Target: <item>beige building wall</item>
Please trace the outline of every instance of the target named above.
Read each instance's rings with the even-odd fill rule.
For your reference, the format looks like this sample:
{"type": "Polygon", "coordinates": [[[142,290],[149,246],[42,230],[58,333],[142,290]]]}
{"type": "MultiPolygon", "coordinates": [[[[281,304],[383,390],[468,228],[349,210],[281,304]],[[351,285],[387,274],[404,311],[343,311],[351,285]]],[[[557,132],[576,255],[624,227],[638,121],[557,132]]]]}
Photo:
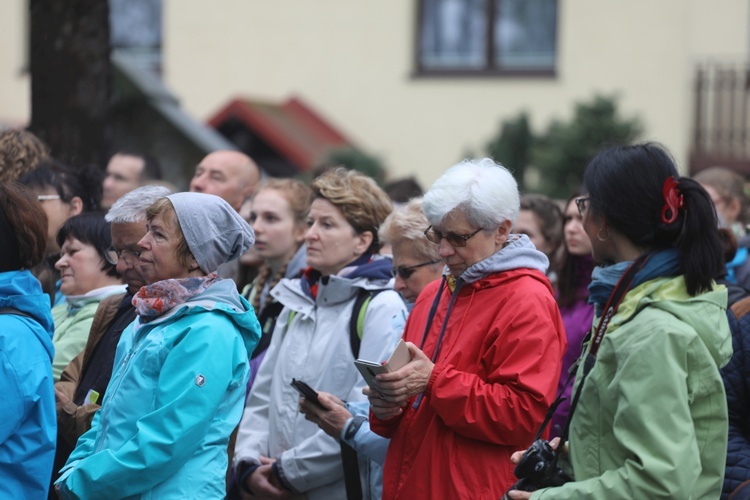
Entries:
{"type": "Polygon", "coordinates": [[[23,0],[4,0],[2,4],[3,10],[0,16],[0,125],[21,126],[25,125],[30,118],[30,81],[28,71],[27,49],[28,45],[27,34],[27,2],[23,0]]]}
{"type": "Polygon", "coordinates": [[[560,0],[558,77],[552,78],[414,78],[413,69],[417,0],[274,2],[258,0],[224,0],[210,3],[202,0],[165,0],[165,78],[190,112],[205,119],[232,96],[242,95],[276,100],[299,94],[350,135],[354,141],[383,158],[393,177],[414,174],[427,186],[447,167],[467,153],[480,154],[502,120],[527,109],[537,130],[546,126],[551,118],[569,118],[575,101],[589,99],[595,92],[619,95],[623,114],[641,116],[646,127],[646,138],[664,143],[684,168],[689,152],[694,64],[715,55],[733,61],[745,61],[748,50],[749,1],[737,0],[560,0]]]}
{"type": "MultiPolygon", "coordinates": [[[[750,4],[747,0],[560,0],[558,75],[554,78],[420,78],[413,76],[417,0],[270,2],[263,0],[164,0],[164,77],[189,113],[204,120],[235,95],[278,100],[300,95],[365,149],[382,157],[392,178],[415,174],[426,187],[446,168],[466,154],[482,154],[487,140],[496,133],[500,122],[522,110],[530,111],[534,127],[539,131],[554,118],[569,118],[574,102],[590,98],[595,92],[619,95],[623,114],[640,116],[646,125],[646,138],[664,143],[685,167],[690,145],[694,64],[711,58],[734,63],[747,60],[750,4]]],[[[26,1],[8,0],[0,20],[0,123],[26,124],[30,117],[30,93],[26,54],[26,1]]]]}

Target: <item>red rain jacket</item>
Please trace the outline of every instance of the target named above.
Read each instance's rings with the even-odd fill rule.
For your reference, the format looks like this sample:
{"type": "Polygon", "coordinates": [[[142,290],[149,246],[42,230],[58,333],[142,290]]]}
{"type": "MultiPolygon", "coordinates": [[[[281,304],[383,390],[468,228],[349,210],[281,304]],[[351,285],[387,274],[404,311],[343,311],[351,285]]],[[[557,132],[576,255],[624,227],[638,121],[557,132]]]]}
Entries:
{"type": "MultiPolygon", "coordinates": [[[[549,406],[554,400],[566,342],[563,324],[548,279],[540,272],[528,268],[495,273],[456,289],[457,295],[431,376],[418,409],[414,409],[412,399],[400,416],[384,421],[370,414],[372,431],[391,439],[384,467],[383,499],[498,499],[516,482],[510,457],[513,452],[524,449],[532,442],[549,406]]],[[[420,346],[432,304],[442,282],[429,284],[420,295],[409,317],[404,334],[405,340],[420,346]]],[[[445,288],[422,351],[432,359],[451,296],[450,288],[445,288]]]]}

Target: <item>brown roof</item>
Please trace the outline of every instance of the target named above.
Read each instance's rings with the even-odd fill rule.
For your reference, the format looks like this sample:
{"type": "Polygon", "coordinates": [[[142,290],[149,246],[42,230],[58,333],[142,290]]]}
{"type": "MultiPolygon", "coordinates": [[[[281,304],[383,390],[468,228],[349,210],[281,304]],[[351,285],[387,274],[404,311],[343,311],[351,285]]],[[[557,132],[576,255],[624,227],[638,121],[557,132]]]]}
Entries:
{"type": "Polygon", "coordinates": [[[217,129],[228,120],[235,119],[241,122],[250,130],[264,140],[282,156],[301,170],[309,170],[319,165],[331,150],[346,147],[353,147],[352,143],[340,132],[314,111],[299,98],[294,97],[283,103],[279,104],[249,99],[234,99],[211,118],[208,123],[217,129]]]}

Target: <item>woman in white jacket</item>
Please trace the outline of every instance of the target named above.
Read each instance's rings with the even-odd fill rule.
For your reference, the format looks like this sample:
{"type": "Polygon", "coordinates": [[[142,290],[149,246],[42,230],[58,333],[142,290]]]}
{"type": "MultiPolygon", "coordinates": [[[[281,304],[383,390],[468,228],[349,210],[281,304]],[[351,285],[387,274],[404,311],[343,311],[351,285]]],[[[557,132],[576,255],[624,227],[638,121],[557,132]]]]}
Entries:
{"type": "Polygon", "coordinates": [[[346,498],[340,444],[299,413],[299,395],[290,384],[293,378],[307,383],[315,389],[328,392],[346,401],[365,400],[362,391],[365,385],[353,363],[355,357],[373,360],[386,359],[393,345],[390,319],[406,309],[398,293],[392,290],[391,260],[379,255],[378,227],[390,212],[391,204],[386,194],[369,178],[359,173],[336,168],[317,178],[312,185],[315,196],[308,218],[308,230],[305,237],[308,267],[301,279],[283,280],[270,294],[284,305],[267,353],[248,398],[237,438],[234,462],[241,488],[245,493],[267,498],[285,498],[295,495],[312,499],[346,498]],[[350,339],[350,321],[355,302],[363,293],[371,296],[364,313],[361,341],[350,339]]]}

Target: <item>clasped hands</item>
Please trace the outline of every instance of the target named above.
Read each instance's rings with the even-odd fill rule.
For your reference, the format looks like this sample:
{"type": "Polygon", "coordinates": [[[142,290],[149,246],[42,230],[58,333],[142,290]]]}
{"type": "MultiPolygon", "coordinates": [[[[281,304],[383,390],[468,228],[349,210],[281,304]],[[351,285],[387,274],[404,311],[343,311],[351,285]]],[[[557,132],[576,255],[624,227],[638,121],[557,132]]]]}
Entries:
{"type": "Polygon", "coordinates": [[[375,377],[376,387],[366,387],[363,392],[368,397],[372,413],[383,421],[401,414],[409,399],[425,391],[435,364],[412,342],[405,342],[411,356],[411,361],[401,368],[393,372],[380,374],[375,377]]]}

